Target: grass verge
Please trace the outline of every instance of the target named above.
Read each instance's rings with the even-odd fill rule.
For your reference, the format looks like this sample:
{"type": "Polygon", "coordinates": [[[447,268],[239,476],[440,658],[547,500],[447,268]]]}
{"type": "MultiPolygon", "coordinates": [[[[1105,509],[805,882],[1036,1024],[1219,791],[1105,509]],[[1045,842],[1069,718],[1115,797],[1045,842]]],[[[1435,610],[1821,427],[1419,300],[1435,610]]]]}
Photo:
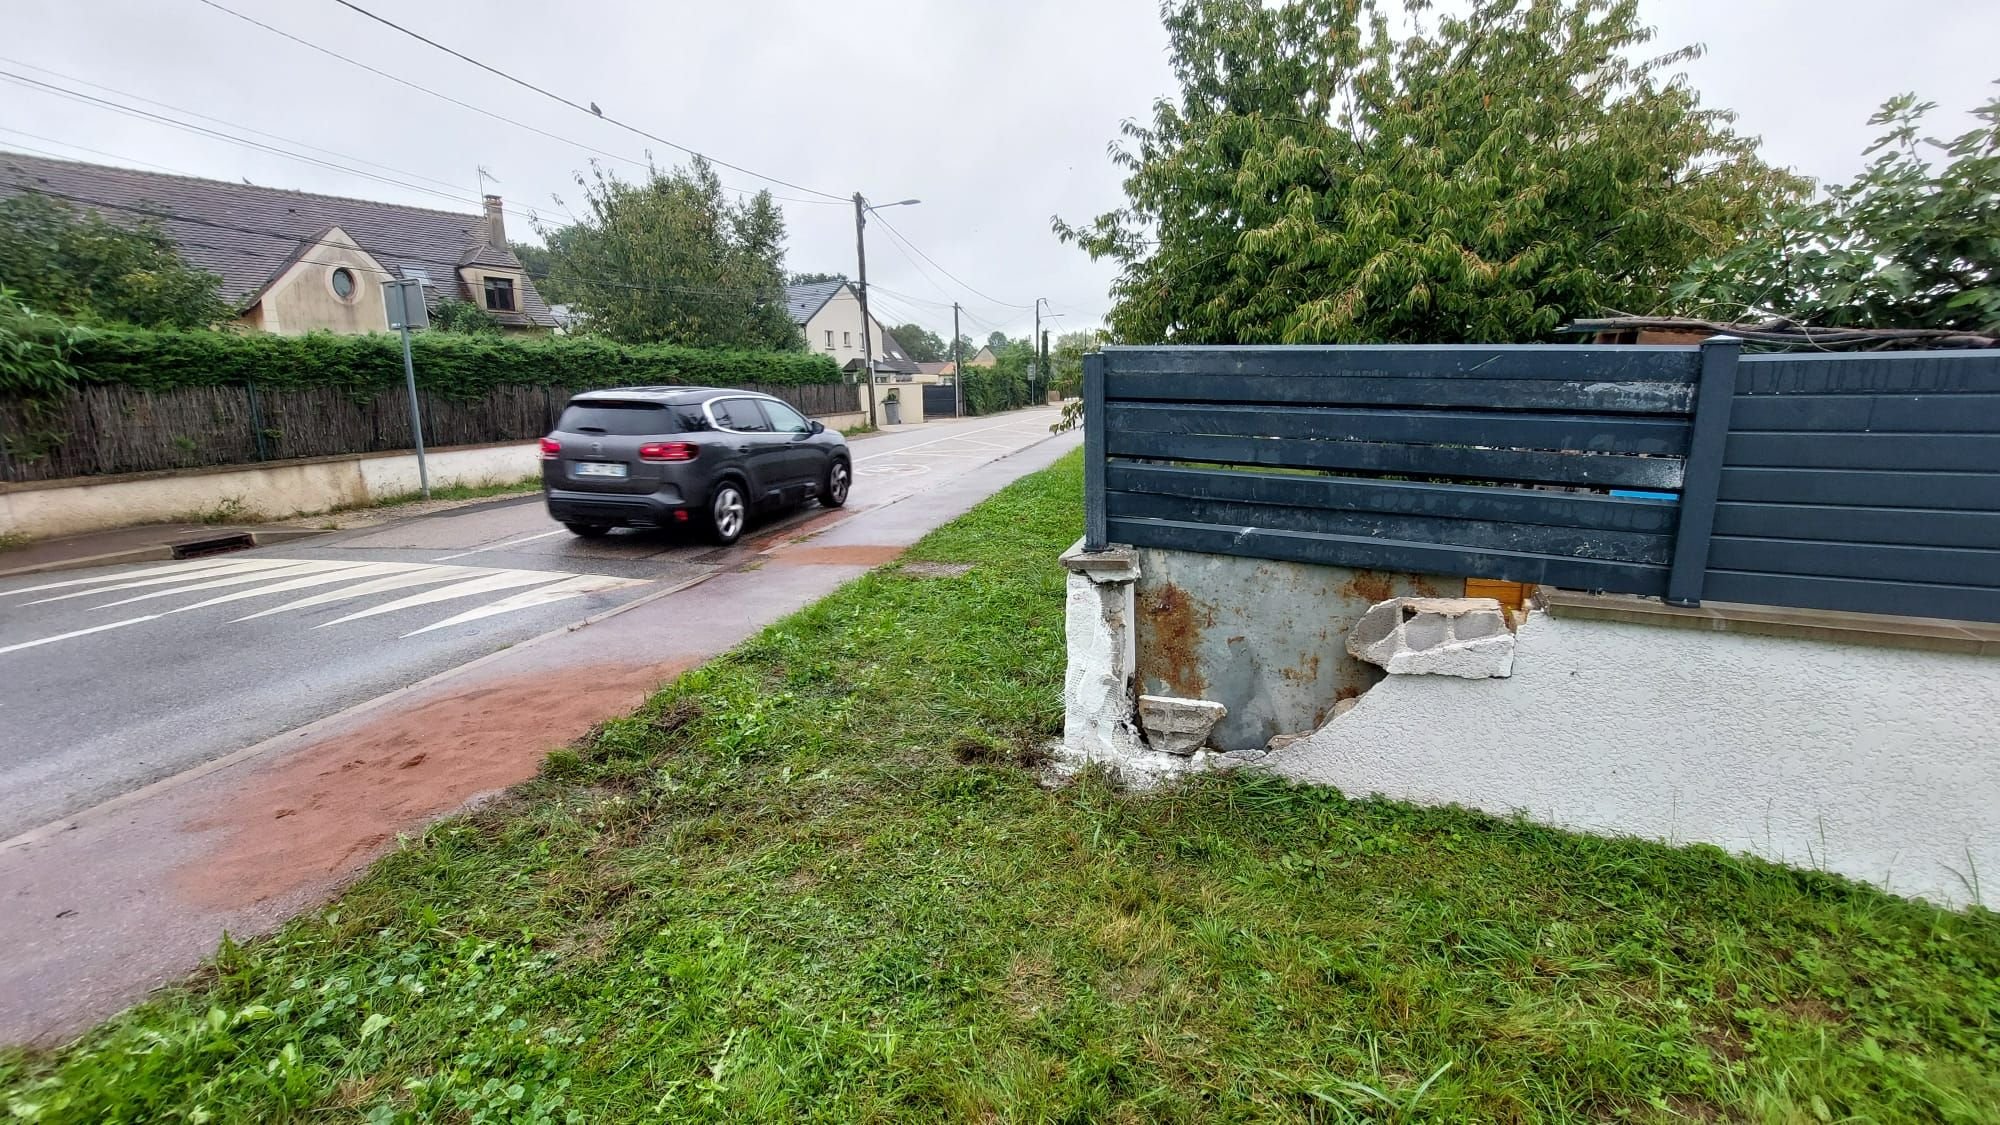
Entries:
{"type": "MultiPolygon", "coordinates": [[[[456,484],[432,487],[429,501],[464,501],[536,491],[542,487],[542,479],[538,474],[517,480],[481,483],[476,485],[456,484]]],[[[360,507],[381,508],[426,501],[420,490],[375,499],[360,507]]]]}
{"type": "Polygon", "coordinates": [[[9,1055],[0,1066],[7,1108],[28,1121],[1628,1121],[2000,1121],[2000,925],[1991,913],[1947,914],[1833,878],[1694,849],[1578,836],[1452,810],[1420,809],[1245,776],[1211,778],[1156,797],[1127,798],[1090,781],[1047,793],[1022,766],[1059,725],[1063,576],[1053,560],[1076,534],[1080,463],[1074,458],[1011,487],[918,545],[912,559],[973,565],[955,578],[880,570],[778,625],[565,752],[506,800],[412,838],[330,908],[249,946],[224,945],[211,972],[50,1055],[9,1055]]]}

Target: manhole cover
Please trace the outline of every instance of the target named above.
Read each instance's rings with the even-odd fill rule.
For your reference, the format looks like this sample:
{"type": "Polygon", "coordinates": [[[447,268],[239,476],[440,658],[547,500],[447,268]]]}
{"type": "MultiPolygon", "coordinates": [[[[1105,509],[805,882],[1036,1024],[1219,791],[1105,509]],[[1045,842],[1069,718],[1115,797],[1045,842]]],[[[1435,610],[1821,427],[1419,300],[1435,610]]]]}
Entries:
{"type": "Polygon", "coordinates": [[[174,544],[172,548],[173,558],[183,560],[250,548],[256,545],[253,536],[248,533],[234,533],[174,544]]]}

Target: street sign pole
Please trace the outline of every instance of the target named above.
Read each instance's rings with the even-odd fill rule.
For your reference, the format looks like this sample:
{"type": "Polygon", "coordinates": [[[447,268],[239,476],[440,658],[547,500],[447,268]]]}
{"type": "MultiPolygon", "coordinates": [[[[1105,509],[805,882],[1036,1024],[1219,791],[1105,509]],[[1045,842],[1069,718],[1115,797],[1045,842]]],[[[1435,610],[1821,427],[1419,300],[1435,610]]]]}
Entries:
{"type": "Polygon", "coordinates": [[[427,327],[428,317],[421,289],[422,282],[417,279],[397,279],[385,283],[385,300],[391,325],[399,329],[410,405],[410,419],[419,472],[421,493],[426,501],[430,496],[419,399],[415,379],[410,335],[412,327],[427,327]]]}

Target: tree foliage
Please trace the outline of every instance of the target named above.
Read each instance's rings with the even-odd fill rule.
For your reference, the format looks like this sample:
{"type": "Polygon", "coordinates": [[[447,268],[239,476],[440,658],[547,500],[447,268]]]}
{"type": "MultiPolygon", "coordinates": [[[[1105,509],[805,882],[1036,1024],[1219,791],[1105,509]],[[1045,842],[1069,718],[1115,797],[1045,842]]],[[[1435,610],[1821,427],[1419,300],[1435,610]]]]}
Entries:
{"type": "Polygon", "coordinates": [[[801,285],[832,281],[848,281],[847,276],[843,273],[813,272],[802,272],[790,274],[787,279],[787,284],[794,285],[801,285]]]}
{"type": "Polygon", "coordinates": [[[938,362],[949,358],[949,350],[945,341],[935,333],[915,323],[911,322],[891,327],[888,331],[911,357],[916,362],[938,362]]]}
{"type": "Polygon", "coordinates": [[[1689,313],[1738,317],[1780,316],[1805,324],[1838,327],[1953,329],[1989,333],[2000,332],[2000,98],[1976,109],[1977,126],[1953,139],[1926,138],[1921,123],[1936,105],[1907,94],[1888,100],[1869,123],[1887,129],[1865,152],[1875,159],[1849,183],[1833,186],[1821,197],[1775,208],[1762,231],[1690,271],[1681,289],[1689,313]]]}
{"type": "Polygon", "coordinates": [[[486,310],[471,302],[460,300],[442,300],[430,317],[431,329],[435,331],[480,335],[487,334],[499,334],[503,331],[499,321],[486,310]]]}
{"type": "Polygon", "coordinates": [[[93,211],[78,211],[63,201],[25,192],[0,200],[0,283],[13,291],[15,300],[39,312],[86,322],[123,323],[152,327],[202,327],[230,318],[231,311],[218,295],[220,277],[190,268],[171,239],[155,223],[115,224],[93,211]]]}
{"type": "Polygon", "coordinates": [[[577,180],[587,194],[588,212],[579,224],[543,231],[549,254],[547,277],[558,282],[557,292],[584,317],[592,331],[626,343],[662,343],[699,347],[795,349],[804,341],[787,313],[783,297],[784,218],[767,191],[733,204],[708,164],[697,157],[687,169],[652,170],[642,183],[627,183],[600,168],[577,180]]]}
{"type": "Polygon", "coordinates": [[[1128,122],[1112,158],[1127,170],[1125,206],[1078,227],[1056,219],[1057,234],[1123,266],[1109,325],[1120,340],[1231,342],[1504,341],[1544,337],[1568,317],[1608,308],[1648,311],[1660,305],[1689,264],[1729,244],[1760,216],[1764,198],[1799,191],[1801,182],[1762,163],[1725,111],[1707,109],[1677,70],[1694,48],[1645,57],[1652,30],[1639,21],[1636,0],[1474,0],[1465,14],[1437,17],[1427,0],[1405,0],[1400,21],[1391,0],[1169,0],[1162,9],[1181,95],[1156,103],[1150,125],[1128,122]]]}

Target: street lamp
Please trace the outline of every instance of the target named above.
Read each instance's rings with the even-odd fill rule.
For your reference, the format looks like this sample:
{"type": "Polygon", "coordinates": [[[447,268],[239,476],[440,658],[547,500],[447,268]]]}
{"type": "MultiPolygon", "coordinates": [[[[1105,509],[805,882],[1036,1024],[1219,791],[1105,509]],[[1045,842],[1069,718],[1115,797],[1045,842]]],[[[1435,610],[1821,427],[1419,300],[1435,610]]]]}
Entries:
{"type": "Polygon", "coordinates": [[[909,199],[877,206],[868,204],[858,190],[854,195],[857,248],[858,282],[857,293],[862,317],[863,353],[863,371],[868,394],[870,427],[878,426],[876,402],[877,396],[873,372],[871,323],[868,309],[865,246],[865,212],[889,207],[920,204],[921,200],[909,199]]]}

